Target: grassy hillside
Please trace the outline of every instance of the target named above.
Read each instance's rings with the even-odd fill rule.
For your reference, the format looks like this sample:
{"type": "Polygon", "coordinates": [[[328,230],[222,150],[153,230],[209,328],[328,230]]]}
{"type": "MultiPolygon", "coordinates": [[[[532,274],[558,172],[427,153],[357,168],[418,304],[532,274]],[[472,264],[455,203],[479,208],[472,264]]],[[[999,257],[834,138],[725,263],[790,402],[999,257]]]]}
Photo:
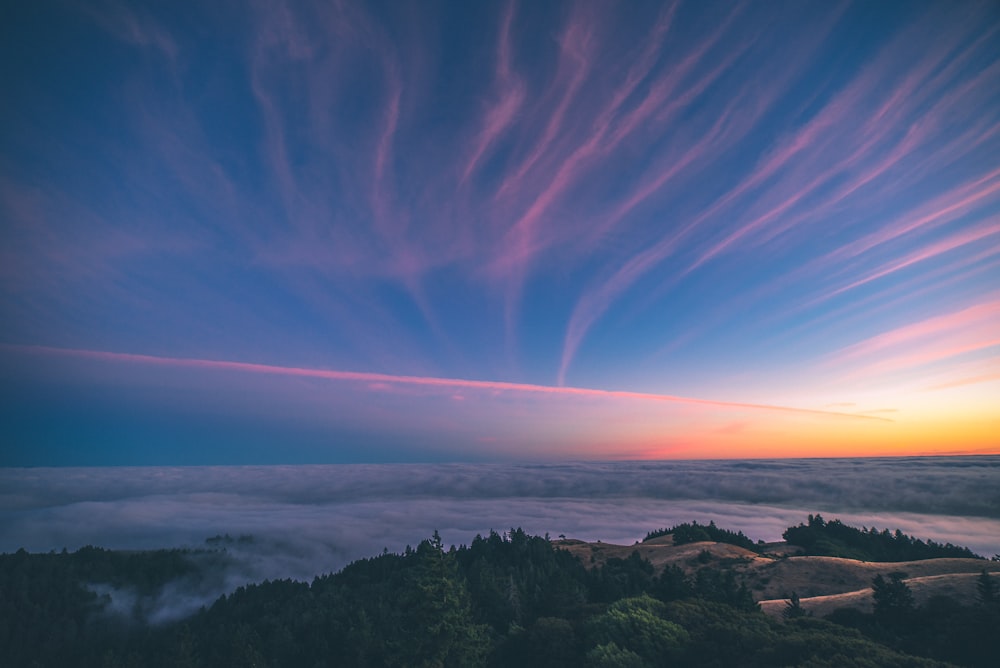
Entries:
{"type": "Polygon", "coordinates": [[[436,536],[398,554],[387,553],[360,561],[310,582],[277,581],[246,585],[183,620],[153,624],[149,610],[112,604],[122,591],[145,591],[161,602],[181,578],[190,585],[211,581],[226,564],[225,551],[118,553],[90,548],[74,553],[0,555],[0,653],[6,666],[581,666],[871,665],[876,666],[993,665],[1000,654],[998,596],[988,591],[1000,578],[976,574],[1000,564],[979,559],[953,558],[894,564],[874,564],[834,557],[790,556],[777,545],[759,552],[728,543],[700,541],[675,545],[669,532],[632,546],[550,540],[515,530],[477,537],[467,546],[446,548],[436,536]],[[791,613],[785,598],[795,592],[802,598],[791,613]]]}

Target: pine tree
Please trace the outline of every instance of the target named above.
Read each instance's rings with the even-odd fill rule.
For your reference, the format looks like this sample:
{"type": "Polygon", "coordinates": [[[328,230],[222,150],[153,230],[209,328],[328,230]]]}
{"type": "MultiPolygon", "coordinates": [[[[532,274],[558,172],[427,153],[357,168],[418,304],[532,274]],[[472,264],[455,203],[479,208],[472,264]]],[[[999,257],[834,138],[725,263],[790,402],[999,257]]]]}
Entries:
{"type": "Polygon", "coordinates": [[[908,574],[899,571],[890,573],[887,580],[880,574],[875,577],[872,585],[874,605],[874,612],[876,619],[891,626],[904,623],[915,608],[914,598],[911,591],[904,581],[908,574]]]}
{"type": "Polygon", "coordinates": [[[430,667],[476,665],[481,664],[488,646],[485,627],[473,623],[466,582],[457,573],[454,553],[445,552],[439,533],[435,531],[432,539],[421,542],[415,552],[418,560],[410,582],[399,604],[405,613],[402,623],[401,643],[395,647],[401,664],[430,667]]]}
{"type": "Polygon", "coordinates": [[[807,612],[801,607],[800,599],[796,592],[793,591],[790,598],[786,603],[786,606],[782,614],[785,619],[792,619],[806,616],[807,612]]]}
{"type": "Polygon", "coordinates": [[[977,588],[979,604],[987,608],[997,606],[1000,602],[1000,594],[997,590],[997,586],[986,570],[983,569],[977,581],[977,588]]]}

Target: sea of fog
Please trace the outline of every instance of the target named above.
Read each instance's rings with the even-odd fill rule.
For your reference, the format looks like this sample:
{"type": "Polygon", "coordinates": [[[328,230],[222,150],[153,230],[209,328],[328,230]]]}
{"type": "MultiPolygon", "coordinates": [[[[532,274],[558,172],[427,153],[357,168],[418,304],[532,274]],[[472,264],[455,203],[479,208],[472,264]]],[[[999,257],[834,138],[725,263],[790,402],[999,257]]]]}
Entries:
{"type": "Polygon", "coordinates": [[[414,545],[437,529],[446,544],[468,544],[475,535],[519,527],[533,534],[626,544],[641,540],[647,531],[693,520],[741,530],[754,540],[779,541],[783,530],[818,512],[856,526],[899,529],[913,536],[962,545],[988,557],[1000,552],[1000,456],[963,457],[699,461],[534,464],[421,464],[207,467],[0,468],[0,552],[76,549],[87,544],[118,549],[205,547],[209,537],[252,535],[254,539],[225,543],[228,567],[215,583],[189,592],[182,582],[146,604],[154,618],[169,618],[186,613],[245,582],[288,577],[304,580],[336,570],[355,559],[414,545]]]}

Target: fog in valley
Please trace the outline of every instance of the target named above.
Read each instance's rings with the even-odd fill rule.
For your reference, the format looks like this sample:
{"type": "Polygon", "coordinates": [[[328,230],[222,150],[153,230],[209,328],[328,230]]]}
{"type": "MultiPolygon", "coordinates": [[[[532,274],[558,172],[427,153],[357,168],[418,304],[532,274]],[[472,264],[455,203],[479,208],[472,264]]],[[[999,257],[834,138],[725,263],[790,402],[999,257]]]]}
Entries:
{"type": "Polygon", "coordinates": [[[148,621],[164,621],[185,615],[244,583],[279,578],[306,580],[341,568],[350,561],[386,551],[399,552],[438,531],[446,544],[468,544],[474,535],[520,527],[533,534],[626,544],[641,540],[648,531],[693,520],[742,531],[754,540],[777,541],[784,529],[817,512],[855,526],[897,529],[916,537],[967,546],[987,558],[1000,552],[1000,457],[896,459],[774,460],[590,463],[539,465],[481,464],[3,469],[0,473],[0,551],[57,551],[91,545],[124,550],[184,547],[210,551],[190,555],[204,566],[197,578],[174,582],[146,598],[93,583],[94,591],[111,596],[114,609],[139,610],[148,621]]]}

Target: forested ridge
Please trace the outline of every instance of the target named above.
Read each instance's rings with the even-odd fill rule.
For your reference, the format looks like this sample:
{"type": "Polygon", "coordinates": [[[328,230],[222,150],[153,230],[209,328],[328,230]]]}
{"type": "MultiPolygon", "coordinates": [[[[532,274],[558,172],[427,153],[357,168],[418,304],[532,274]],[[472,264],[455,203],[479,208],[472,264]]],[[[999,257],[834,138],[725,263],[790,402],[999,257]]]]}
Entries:
{"type": "Polygon", "coordinates": [[[695,521],[690,523],[684,523],[668,528],[648,532],[642,542],[669,535],[672,536],[674,546],[704,541],[721,542],[736,545],[756,552],[760,545],[746,536],[740,531],[735,532],[717,527],[713,520],[706,526],[695,521]]]}
{"type": "Polygon", "coordinates": [[[113,607],[106,589],[152,592],[179,578],[195,583],[226,562],[223,548],[194,553],[178,550],[125,553],[89,547],[70,553],[0,555],[0,664],[7,666],[661,666],[844,666],[996,665],[1000,652],[1000,601],[996,579],[983,571],[975,600],[956,600],[938,597],[917,606],[900,574],[873,580],[874,613],[843,609],[824,619],[811,618],[793,599],[781,620],[764,615],[739,577],[723,563],[695,559],[686,570],[672,564],[659,571],[637,553],[588,566],[547,538],[516,530],[477,537],[467,546],[445,548],[437,534],[412,548],[356,561],[336,573],[317,577],[310,583],[283,580],[244,585],[187,618],[156,624],[136,611],[113,607]]]}
{"type": "Polygon", "coordinates": [[[880,531],[873,527],[860,529],[849,526],[836,519],[827,522],[819,514],[808,516],[807,523],[788,528],[782,535],[789,544],[802,547],[806,555],[823,556],[832,556],[870,561],[897,562],[949,557],[966,558],[978,558],[969,548],[949,544],[939,544],[932,540],[925,541],[911,537],[898,530],[891,532],[887,529],[880,531]]]}

